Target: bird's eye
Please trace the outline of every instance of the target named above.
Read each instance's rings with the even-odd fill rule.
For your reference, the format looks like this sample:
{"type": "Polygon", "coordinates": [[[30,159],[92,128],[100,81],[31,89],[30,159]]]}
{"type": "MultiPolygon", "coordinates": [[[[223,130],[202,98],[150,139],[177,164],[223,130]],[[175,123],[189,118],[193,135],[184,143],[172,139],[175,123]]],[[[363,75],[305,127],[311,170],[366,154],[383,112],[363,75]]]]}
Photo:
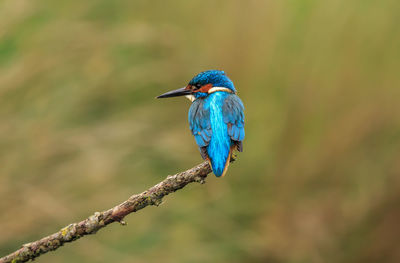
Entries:
{"type": "Polygon", "coordinates": [[[195,89],[197,90],[197,89],[201,88],[201,83],[200,85],[199,83],[195,85],[195,89]]]}

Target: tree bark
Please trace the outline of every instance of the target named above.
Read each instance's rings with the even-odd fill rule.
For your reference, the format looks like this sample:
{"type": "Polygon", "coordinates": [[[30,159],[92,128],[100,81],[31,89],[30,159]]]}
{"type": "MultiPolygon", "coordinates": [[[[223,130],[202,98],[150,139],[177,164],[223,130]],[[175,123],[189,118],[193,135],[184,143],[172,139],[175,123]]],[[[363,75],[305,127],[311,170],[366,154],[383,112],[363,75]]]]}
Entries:
{"type": "Polygon", "coordinates": [[[127,224],[122,220],[130,213],[135,212],[149,205],[153,205],[158,206],[162,201],[163,197],[180,189],[193,182],[197,182],[204,183],[207,176],[212,171],[208,162],[204,162],[188,170],[168,177],[161,182],[147,190],[139,194],[133,195],[127,200],[116,206],[102,212],[96,212],[89,217],[77,223],[73,223],[65,227],[53,234],[36,241],[24,245],[18,250],[6,256],[0,258],[0,263],[17,262],[26,262],[50,251],[56,250],[65,243],[74,241],[86,235],[95,234],[99,229],[103,228],[109,224],[117,221],[123,225],[127,224]]]}

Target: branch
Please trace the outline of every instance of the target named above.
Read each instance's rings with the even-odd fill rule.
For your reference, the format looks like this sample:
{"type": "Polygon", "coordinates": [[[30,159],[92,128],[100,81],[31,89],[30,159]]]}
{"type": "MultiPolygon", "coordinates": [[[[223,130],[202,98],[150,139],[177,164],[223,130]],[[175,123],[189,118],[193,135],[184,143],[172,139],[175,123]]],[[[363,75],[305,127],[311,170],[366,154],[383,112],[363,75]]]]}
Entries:
{"type": "Polygon", "coordinates": [[[103,228],[109,224],[117,221],[123,225],[127,224],[122,220],[130,213],[135,212],[149,205],[153,205],[158,206],[162,201],[163,197],[180,189],[193,182],[205,183],[205,177],[212,171],[207,161],[200,164],[188,170],[168,177],[160,183],[141,193],[132,196],[127,200],[120,204],[108,210],[101,212],[96,212],[91,216],[82,221],[68,225],[57,232],[41,239],[24,245],[18,250],[4,257],[0,258],[0,263],[9,263],[26,262],[50,251],[56,250],[65,243],[74,241],[86,235],[95,234],[99,229],[103,228]]]}

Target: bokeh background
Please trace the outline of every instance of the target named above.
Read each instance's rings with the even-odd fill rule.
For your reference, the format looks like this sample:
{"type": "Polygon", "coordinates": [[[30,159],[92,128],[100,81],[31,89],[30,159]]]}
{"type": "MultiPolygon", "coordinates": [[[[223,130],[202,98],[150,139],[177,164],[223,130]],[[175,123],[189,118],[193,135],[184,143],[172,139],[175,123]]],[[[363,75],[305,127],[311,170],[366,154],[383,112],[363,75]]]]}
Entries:
{"type": "Polygon", "coordinates": [[[157,183],[168,175],[188,169],[202,161],[187,124],[188,101],[184,99],[156,100],[155,95],[184,86],[197,72],[209,69],[223,69],[233,80],[246,107],[246,135],[244,149],[223,180],[210,176],[205,185],[193,184],[167,197],[161,207],[149,207],[126,218],[128,226],[112,225],[101,231],[39,258],[40,262],[400,262],[400,14],[400,2],[396,0],[342,0],[320,1],[315,0],[153,1],[104,0],[90,1],[66,1],[1,0],[0,9],[0,256],[13,251],[22,244],[52,233],[97,211],[104,210],[157,183]]]}

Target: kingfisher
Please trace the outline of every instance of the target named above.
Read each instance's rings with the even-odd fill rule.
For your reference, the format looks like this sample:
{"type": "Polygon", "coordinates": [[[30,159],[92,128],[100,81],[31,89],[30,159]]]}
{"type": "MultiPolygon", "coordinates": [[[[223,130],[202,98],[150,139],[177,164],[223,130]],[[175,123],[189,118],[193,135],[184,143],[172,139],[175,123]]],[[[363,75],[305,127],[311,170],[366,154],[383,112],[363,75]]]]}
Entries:
{"type": "Polygon", "coordinates": [[[186,96],[192,103],[189,110],[188,117],[190,129],[199,148],[200,153],[203,159],[208,161],[216,177],[223,177],[226,173],[234,150],[241,152],[243,151],[243,141],[245,136],[244,123],[244,107],[242,101],[236,94],[237,93],[233,83],[226,75],[224,71],[216,70],[209,70],[200,73],[193,77],[185,87],[165,93],[156,98],[167,98],[181,96],[186,96]]]}

